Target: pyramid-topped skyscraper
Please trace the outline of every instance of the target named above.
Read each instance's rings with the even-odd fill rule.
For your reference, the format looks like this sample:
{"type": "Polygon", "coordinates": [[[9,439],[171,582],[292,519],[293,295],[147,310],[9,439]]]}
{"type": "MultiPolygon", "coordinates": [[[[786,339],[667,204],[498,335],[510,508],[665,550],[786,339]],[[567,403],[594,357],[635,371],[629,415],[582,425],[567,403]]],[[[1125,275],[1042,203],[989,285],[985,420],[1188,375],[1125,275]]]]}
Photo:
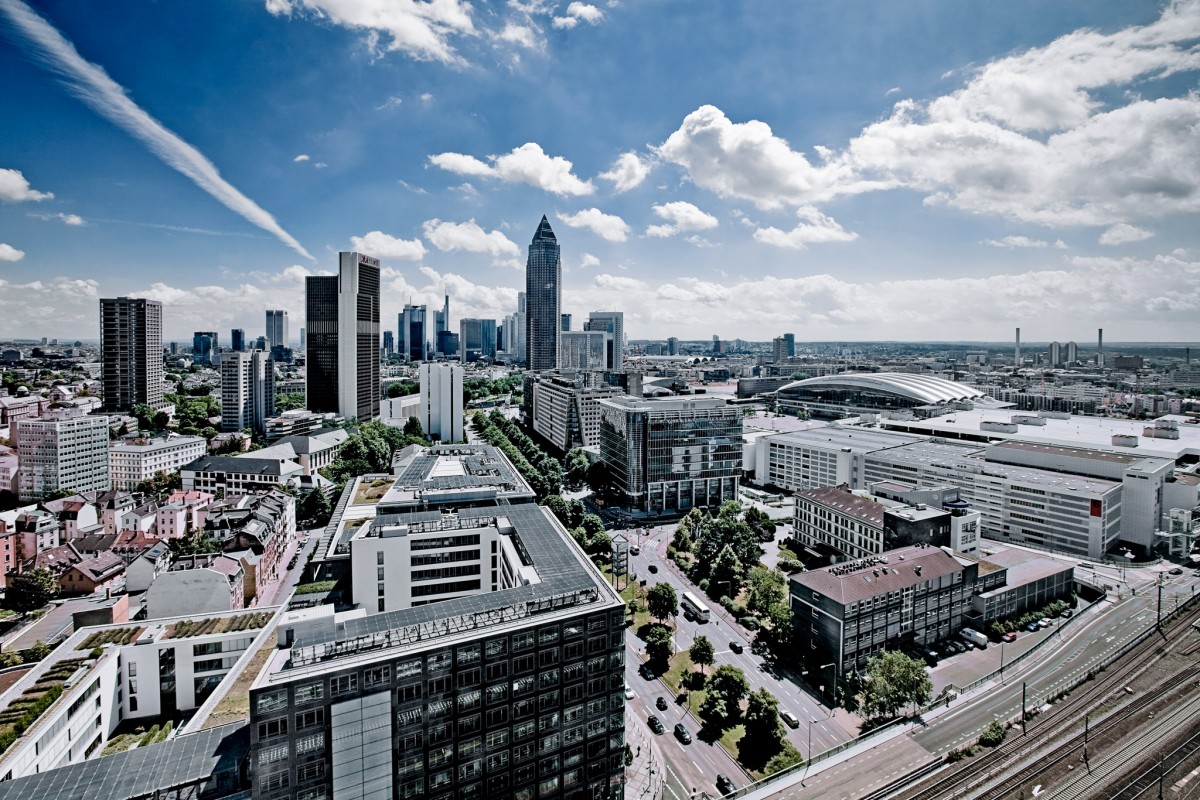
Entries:
{"type": "Polygon", "coordinates": [[[526,362],[528,370],[537,371],[555,369],[558,363],[561,301],[561,269],[560,248],[547,218],[544,214],[528,249],[526,284],[526,362]]]}

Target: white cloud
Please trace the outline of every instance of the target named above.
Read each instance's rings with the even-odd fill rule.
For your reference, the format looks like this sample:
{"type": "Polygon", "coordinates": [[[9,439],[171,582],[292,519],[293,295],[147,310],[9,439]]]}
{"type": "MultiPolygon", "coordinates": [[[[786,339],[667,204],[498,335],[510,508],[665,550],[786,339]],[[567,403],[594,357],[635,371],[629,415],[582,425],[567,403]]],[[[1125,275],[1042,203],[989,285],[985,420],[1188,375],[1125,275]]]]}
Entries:
{"type": "Polygon", "coordinates": [[[580,269],[587,269],[598,266],[602,263],[599,258],[590,253],[585,252],[581,255],[580,262],[580,269]]]}
{"type": "Polygon", "coordinates": [[[557,218],[572,228],[586,228],[605,240],[613,242],[622,242],[626,241],[630,227],[620,216],[607,214],[596,208],[588,208],[571,215],[558,213],[557,218]]]}
{"type": "Polygon", "coordinates": [[[394,109],[402,105],[403,101],[401,97],[397,96],[390,96],[382,103],[374,108],[378,111],[382,111],[394,109]]]}
{"type": "Polygon", "coordinates": [[[1010,235],[999,239],[991,239],[983,240],[982,243],[992,247],[1009,249],[1020,248],[1045,248],[1066,249],[1067,245],[1060,239],[1052,243],[1044,240],[1036,239],[1021,235],[1010,235]]]}
{"type": "Polygon", "coordinates": [[[753,235],[756,241],[784,248],[805,249],[808,244],[855,241],[858,237],[858,233],[845,231],[840,224],[810,205],[797,210],[799,222],[791,231],[785,231],[772,227],[758,228],[753,235]]]}
{"type": "Polygon", "coordinates": [[[293,163],[306,162],[310,160],[310,156],[307,154],[299,154],[293,158],[293,163]]]}
{"type": "Polygon", "coordinates": [[[1113,246],[1144,240],[1154,236],[1153,232],[1129,224],[1119,223],[1110,227],[1101,234],[1099,241],[1100,245],[1113,246]]]}
{"type": "Polygon", "coordinates": [[[498,156],[488,156],[491,165],[469,155],[448,152],[429,156],[430,162],[439,168],[461,175],[491,177],[507,183],[525,183],[560,196],[581,196],[593,193],[595,188],[591,181],[581,180],[572,173],[573,163],[561,157],[547,155],[538,144],[530,142],[518,147],[509,153],[498,156]]]}
{"type": "Polygon", "coordinates": [[[324,162],[314,162],[314,168],[319,169],[324,169],[329,165],[324,162]]]}
{"type": "Polygon", "coordinates": [[[630,190],[641,184],[650,172],[650,165],[634,152],[627,152],[620,155],[609,170],[600,174],[600,178],[613,182],[617,192],[624,192],[630,190]]]}
{"type": "Polygon", "coordinates": [[[42,280],[36,280],[25,283],[13,282],[0,278],[0,338],[26,338],[36,333],[51,335],[95,336],[97,301],[100,295],[98,282],[93,279],[70,278],[61,276],[42,280]]]}
{"type": "Polygon", "coordinates": [[[495,37],[500,41],[518,45],[529,50],[542,50],[544,40],[539,36],[540,32],[530,25],[523,24],[509,20],[495,37]]]}
{"type": "Polygon", "coordinates": [[[520,252],[519,247],[498,230],[486,232],[472,219],[464,223],[457,223],[439,220],[435,218],[425,222],[423,226],[425,237],[429,242],[443,252],[461,251],[490,254],[496,259],[518,256],[520,252]]]}
{"type": "Polygon", "coordinates": [[[110,78],[102,68],[83,59],[72,44],[48,23],[20,0],[2,0],[0,7],[34,55],[62,80],[69,90],[92,109],[147,146],[157,157],[192,180],[199,188],[248,221],[277,237],[280,241],[307,258],[313,258],[273,217],[221,177],[216,167],[195,148],[170,131],[131,100],[124,89],[110,78]]]}
{"type": "Polygon", "coordinates": [[[1200,212],[1200,153],[1195,146],[1195,131],[1200,125],[1200,93],[1143,100],[1142,86],[1172,74],[1200,69],[1200,3],[1192,1],[1170,3],[1156,22],[1107,34],[1083,29],[1047,44],[970,70],[964,87],[927,103],[900,100],[887,117],[866,127],[839,150],[814,146],[812,159],[794,148],[762,121],[733,122],[716,106],[700,106],[655,150],[660,157],[683,168],[691,182],[720,196],[748,200],[760,208],[801,207],[865,192],[904,188],[925,194],[927,203],[1049,226],[1106,226],[1138,219],[1200,212]]]}
{"type": "Polygon", "coordinates": [[[23,259],[26,253],[6,243],[0,242],[0,262],[15,262],[23,259]]]}
{"type": "Polygon", "coordinates": [[[385,260],[420,260],[426,255],[426,249],[420,239],[406,240],[394,237],[377,230],[369,232],[361,237],[351,237],[351,244],[354,251],[364,253],[385,260]]]}
{"type": "Polygon", "coordinates": [[[887,90],[884,94],[887,96],[901,92],[901,88],[897,86],[896,87],[892,87],[887,90]]]}
{"type": "Polygon", "coordinates": [[[419,98],[423,103],[428,104],[432,102],[434,98],[434,94],[427,92],[420,94],[419,98]]]}
{"type": "Polygon", "coordinates": [[[55,213],[32,213],[28,216],[46,221],[55,220],[60,221],[69,226],[84,226],[88,223],[80,215],[59,212],[55,213]]]}
{"type": "Polygon", "coordinates": [[[667,223],[649,226],[645,234],[652,237],[668,237],[681,233],[711,229],[719,225],[717,218],[703,211],[691,203],[683,201],[676,201],[651,207],[653,212],[667,223]]]}
{"type": "Polygon", "coordinates": [[[462,60],[451,43],[452,38],[476,36],[471,4],[459,0],[433,0],[429,3],[418,0],[266,0],[266,8],[271,14],[279,16],[309,16],[365,33],[368,49],[377,54],[399,51],[419,60],[431,60],[449,64],[461,64],[462,60]]]}
{"type": "Polygon", "coordinates": [[[53,198],[53,193],[41,192],[32,189],[28,181],[19,170],[0,168],[0,201],[8,202],[39,201],[53,198]]]}
{"type": "Polygon", "coordinates": [[[595,6],[590,4],[576,1],[568,5],[565,15],[553,19],[553,27],[561,29],[573,29],[580,21],[595,25],[602,21],[604,16],[603,12],[595,6]]]}

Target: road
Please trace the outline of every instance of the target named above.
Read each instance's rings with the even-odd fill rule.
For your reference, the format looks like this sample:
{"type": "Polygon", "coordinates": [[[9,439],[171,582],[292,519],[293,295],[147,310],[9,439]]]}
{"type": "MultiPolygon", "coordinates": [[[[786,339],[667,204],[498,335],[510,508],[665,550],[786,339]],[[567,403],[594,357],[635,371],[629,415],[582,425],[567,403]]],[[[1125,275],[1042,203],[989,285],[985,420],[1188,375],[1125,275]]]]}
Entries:
{"type": "MultiPolygon", "coordinates": [[[[752,690],[765,689],[780,701],[780,711],[789,710],[802,722],[797,729],[784,727],[788,738],[801,753],[807,755],[811,728],[811,747],[814,752],[820,752],[849,740],[853,736],[830,718],[831,711],[794,682],[771,672],[761,657],[751,651],[752,638],[730,622],[715,604],[709,604],[713,612],[709,623],[690,622],[682,616],[676,617],[675,647],[677,651],[689,649],[697,636],[704,635],[715,645],[717,665],[728,664],[739,667],[745,674],[752,690]],[[731,645],[736,643],[742,652],[735,652],[731,645]]],[[[687,713],[685,706],[671,697],[669,688],[659,679],[647,681],[637,671],[645,656],[642,642],[631,632],[628,638],[627,681],[637,695],[627,703],[627,712],[644,720],[653,712],[663,721],[668,731],[659,737],[667,767],[666,796],[689,797],[693,787],[713,794],[717,774],[728,775],[740,787],[751,779],[719,745],[695,741],[690,745],[681,745],[670,732],[676,722],[682,720],[694,737],[700,727],[699,721],[687,713]],[[658,696],[664,696],[670,705],[667,711],[656,710],[654,703],[658,696]]],[[[645,535],[639,535],[640,529],[621,531],[640,552],[629,556],[630,571],[645,580],[648,588],[659,582],[671,584],[678,594],[688,589],[700,596],[699,590],[687,583],[667,561],[666,550],[674,530],[674,524],[645,529],[645,535]]]]}

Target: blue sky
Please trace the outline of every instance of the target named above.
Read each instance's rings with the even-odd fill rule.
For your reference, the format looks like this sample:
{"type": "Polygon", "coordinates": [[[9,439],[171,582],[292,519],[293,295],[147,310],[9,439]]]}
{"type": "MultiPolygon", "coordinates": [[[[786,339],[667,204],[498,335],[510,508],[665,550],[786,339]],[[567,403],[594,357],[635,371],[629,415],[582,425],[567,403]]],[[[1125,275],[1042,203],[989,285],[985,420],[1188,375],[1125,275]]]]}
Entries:
{"type": "Polygon", "coordinates": [[[931,339],[1004,340],[1020,325],[1026,340],[1090,340],[1101,326],[1112,340],[1200,340],[1200,3],[1073,2],[748,3],[339,0],[180,3],[0,1],[0,336],[96,337],[98,297],[130,294],[164,301],[166,336],[183,339],[196,329],[263,331],[263,308],[286,307],[297,331],[303,315],[303,275],[333,270],[337,251],[357,248],[383,259],[385,323],[408,301],[438,303],[443,287],[451,294],[452,318],[511,314],[524,279],[525,248],[545,212],[563,245],[565,311],[625,310],[629,337],[768,339],[787,330],[803,340],[931,339]]]}

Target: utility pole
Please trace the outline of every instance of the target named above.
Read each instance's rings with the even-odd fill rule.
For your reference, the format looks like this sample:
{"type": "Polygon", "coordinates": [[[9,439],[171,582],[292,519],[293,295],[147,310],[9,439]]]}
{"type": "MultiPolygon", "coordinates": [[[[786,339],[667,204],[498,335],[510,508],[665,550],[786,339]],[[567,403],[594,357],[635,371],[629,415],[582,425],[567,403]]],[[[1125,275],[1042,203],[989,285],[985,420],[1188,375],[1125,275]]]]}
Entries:
{"type": "Polygon", "coordinates": [[[1086,766],[1087,766],[1090,774],[1090,766],[1088,754],[1088,741],[1090,722],[1090,713],[1085,715],[1085,733],[1083,755],[1083,759],[1086,766]]]}
{"type": "Polygon", "coordinates": [[[1161,632],[1162,600],[1162,596],[1163,582],[1162,577],[1163,573],[1160,572],[1159,575],[1157,585],[1158,592],[1156,628],[1161,632]]]}
{"type": "Polygon", "coordinates": [[[1027,736],[1027,724],[1026,701],[1026,682],[1022,681],[1022,736],[1027,736]]]}

